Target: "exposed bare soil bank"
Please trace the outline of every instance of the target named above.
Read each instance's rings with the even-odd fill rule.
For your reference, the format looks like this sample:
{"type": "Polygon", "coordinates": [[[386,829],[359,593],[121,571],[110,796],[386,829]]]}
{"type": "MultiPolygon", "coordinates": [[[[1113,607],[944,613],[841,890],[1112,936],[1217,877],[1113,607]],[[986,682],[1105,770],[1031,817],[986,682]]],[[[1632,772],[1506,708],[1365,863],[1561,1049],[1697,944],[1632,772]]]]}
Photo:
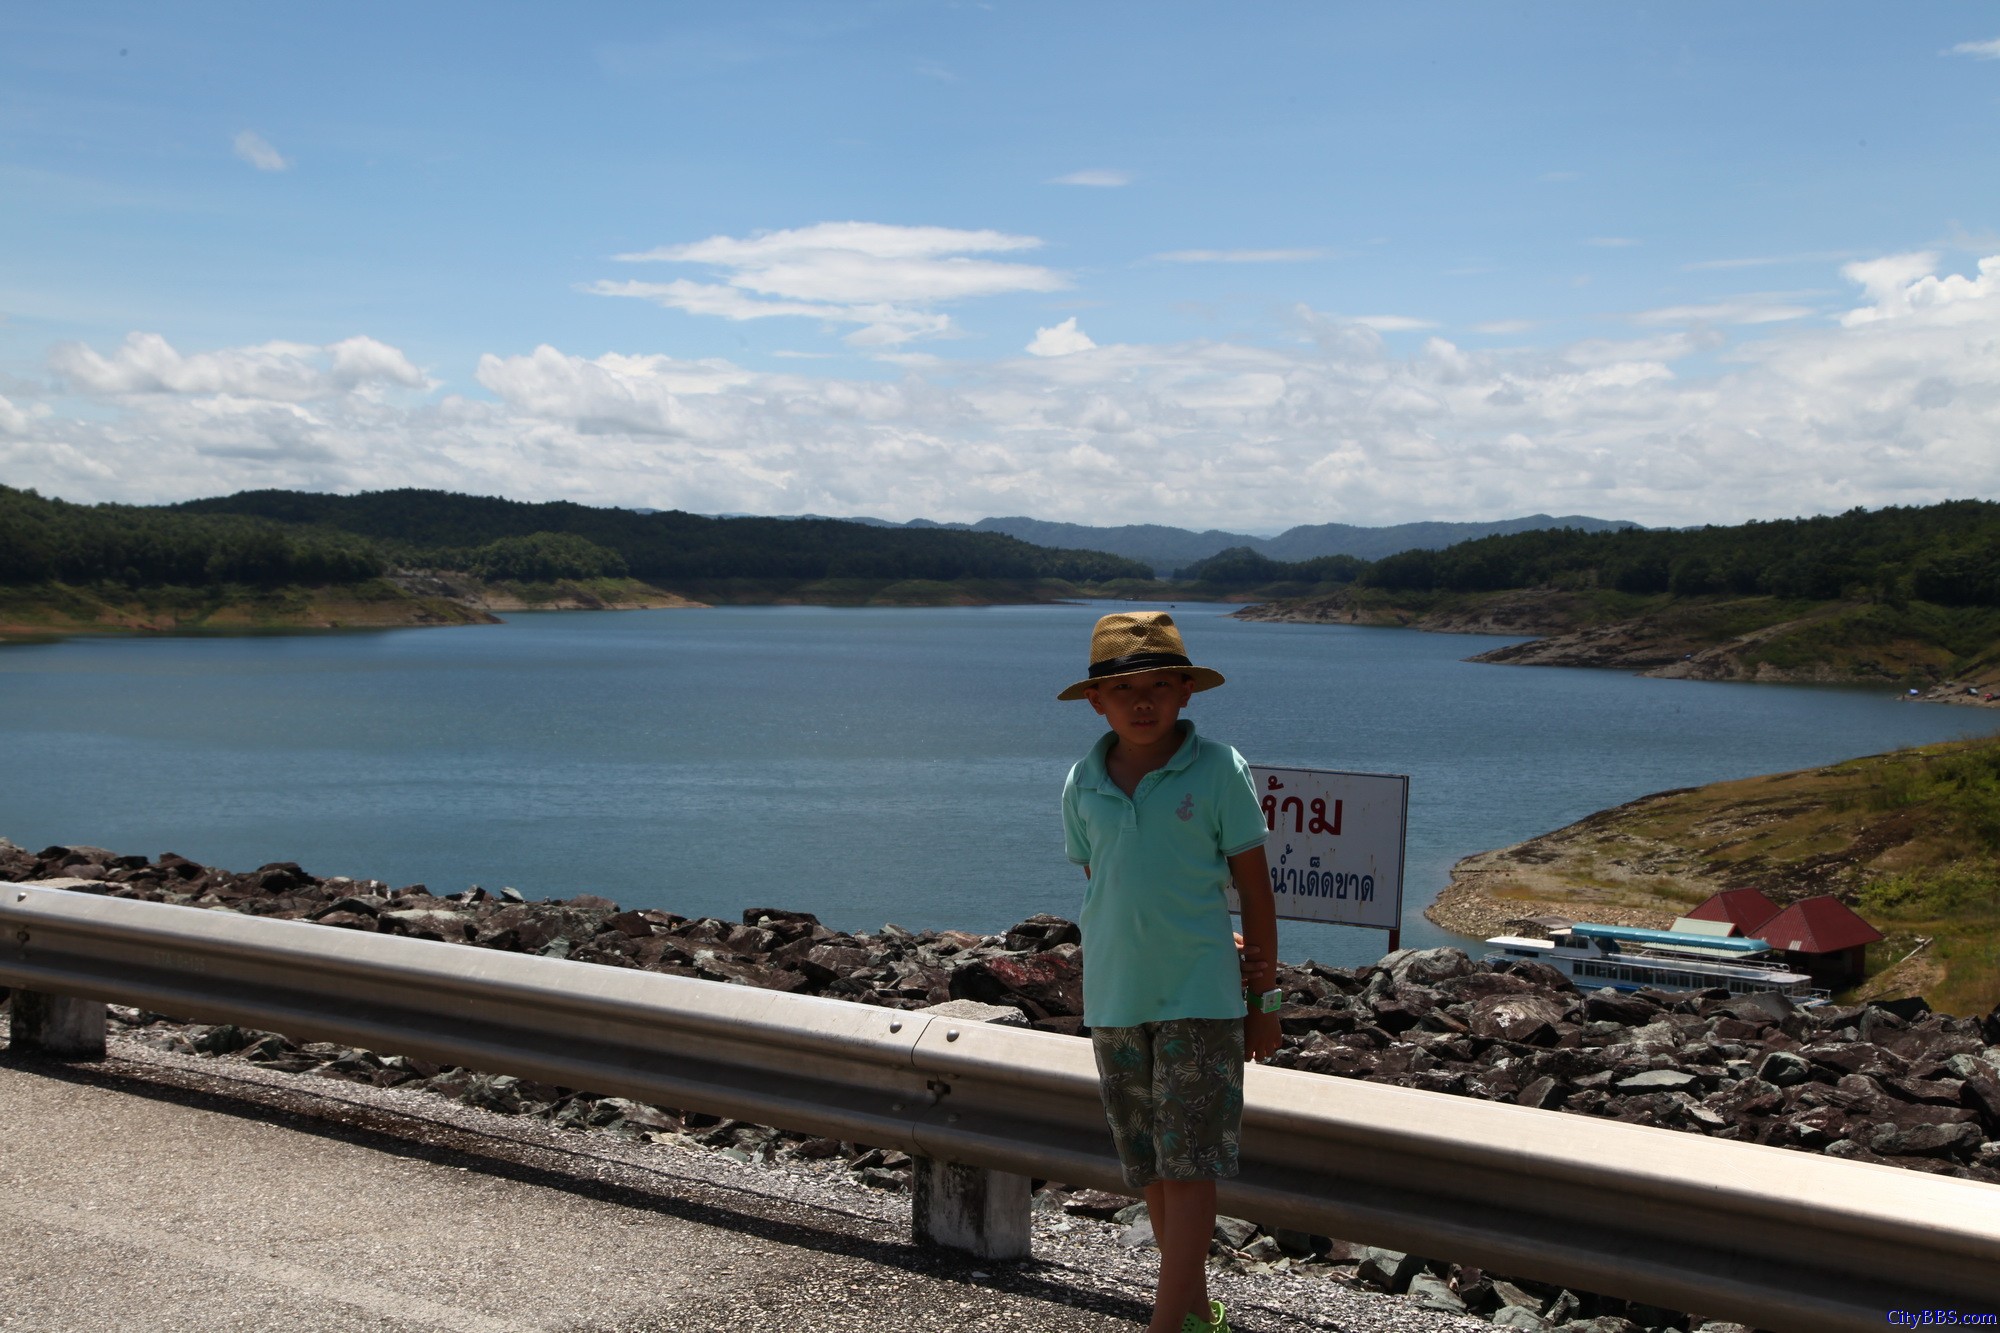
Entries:
{"type": "Polygon", "coordinates": [[[496,618],[485,609],[446,595],[410,592],[383,578],[356,585],[267,589],[232,587],[113,590],[47,585],[29,588],[0,588],[0,641],[47,639],[71,634],[228,633],[456,625],[494,623],[496,618]]]}
{"type": "Polygon", "coordinates": [[[1534,589],[1486,593],[1396,593],[1347,585],[1333,592],[1251,606],[1235,614],[1241,619],[1416,628],[1432,632],[1525,635],[1533,641],[1490,650],[1470,660],[1499,664],[1613,668],[1664,678],[1788,683],[1867,684],[1919,690],[1918,699],[1989,707],[2000,692],[2000,649],[1988,631],[1940,608],[1898,608],[1871,602],[1793,602],[1767,597],[1705,597],[1637,596],[1599,590],[1534,589]]]}
{"type": "Polygon", "coordinates": [[[442,598],[484,613],[573,610],[693,609],[708,605],[633,579],[564,580],[543,584],[484,581],[464,573],[415,570],[396,572],[390,580],[416,599],[442,598]]]}

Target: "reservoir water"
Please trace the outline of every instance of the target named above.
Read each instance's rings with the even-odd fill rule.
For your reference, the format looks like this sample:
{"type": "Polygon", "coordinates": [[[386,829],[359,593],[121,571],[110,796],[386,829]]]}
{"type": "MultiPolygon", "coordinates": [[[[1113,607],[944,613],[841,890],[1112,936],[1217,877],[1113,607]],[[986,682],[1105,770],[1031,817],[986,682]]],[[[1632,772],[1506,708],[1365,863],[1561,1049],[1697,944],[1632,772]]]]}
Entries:
{"type": "MultiPolygon", "coordinates": [[[[1086,704],[1057,704],[1054,693],[1082,674],[1095,605],[945,609],[762,608],[512,616],[503,626],[300,636],[74,640],[0,650],[0,833],[27,847],[76,842],[153,855],[167,850],[237,870],[289,859],[316,873],[427,883],[435,893],[512,884],[531,896],[597,892],[629,905],[733,917],[748,905],[805,908],[837,928],[1001,928],[1036,911],[1076,915],[1082,878],[1063,858],[1057,802],[1065,770],[1101,732],[1086,704]]],[[[1229,620],[1226,606],[1177,606],[1194,659],[1224,671],[1231,683],[1195,697],[1187,716],[1256,762],[1411,775],[1405,944],[1460,943],[1420,917],[1459,856],[1520,840],[1650,792],[1995,730],[1996,714],[1898,702],[1889,691],[1669,682],[1602,671],[1474,665],[1460,659],[1511,639],[1229,620]]],[[[1283,954],[1350,965],[1379,955],[1382,933],[1282,922],[1283,954]]]]}

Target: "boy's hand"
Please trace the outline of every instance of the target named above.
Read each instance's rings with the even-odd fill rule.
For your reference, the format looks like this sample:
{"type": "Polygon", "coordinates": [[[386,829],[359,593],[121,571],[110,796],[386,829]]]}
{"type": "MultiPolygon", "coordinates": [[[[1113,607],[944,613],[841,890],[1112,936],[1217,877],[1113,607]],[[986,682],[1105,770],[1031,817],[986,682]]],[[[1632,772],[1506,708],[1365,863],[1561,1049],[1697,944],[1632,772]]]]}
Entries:
{"type": "Polygon", "coordinates": [[[1280,1047],[1281,1030],[1277,1015],[1253,1011],[1245,1018],[1245,1053],[1248,1060],[1261,1063],[1269,1059],[1280,1047]]]}
{"type": "Polygon", "coordinates": [[[1233,936],[1239,955],[1240,969],[1244,984],[1256,993],[1271,989],[1275,982],[1275,969],[1265,958],[1262,950],[1256,944],[1247,942],[1240,932],[1233,936]]]}

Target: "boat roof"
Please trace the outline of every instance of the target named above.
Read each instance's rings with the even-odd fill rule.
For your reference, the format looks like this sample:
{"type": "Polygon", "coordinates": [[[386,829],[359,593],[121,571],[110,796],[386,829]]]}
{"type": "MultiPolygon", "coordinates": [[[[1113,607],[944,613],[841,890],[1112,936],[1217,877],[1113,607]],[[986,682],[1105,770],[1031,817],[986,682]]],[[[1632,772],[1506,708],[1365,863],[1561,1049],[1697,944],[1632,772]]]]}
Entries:
{"type": "Polygon", "coordinates": [[[1503,935],[1489,938],[1484,942],[1491,946],[1530,947],[1545,950],[1556,948],[1553,941],[1548,939],[1524,936],[1503,935]]]}
{"type": "Polygon", "coordinates": [[[1693,935],[1681,932],[1626,926],[1579,923],[1571,928],[1571,934],[1586,938],[1677,949],[1719,956],[1738,956],[1769,951],[1770,945],[1763,939],[1693,935]]]}

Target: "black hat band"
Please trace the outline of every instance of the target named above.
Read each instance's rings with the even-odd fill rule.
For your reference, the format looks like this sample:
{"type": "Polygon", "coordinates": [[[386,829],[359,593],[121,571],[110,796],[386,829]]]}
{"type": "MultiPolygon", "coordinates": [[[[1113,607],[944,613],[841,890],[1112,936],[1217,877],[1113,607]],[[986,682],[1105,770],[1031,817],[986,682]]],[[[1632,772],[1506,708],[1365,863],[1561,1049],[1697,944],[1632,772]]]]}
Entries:
{"type": "Polygon", "coordinates": [[[1141,652],[1091,663],[1088,674],[1091,679],[1107,676],[1170,668],[1188,668],[1193,665],[1188,658],[1180,654],[1156,652],[1141,652]]]}

